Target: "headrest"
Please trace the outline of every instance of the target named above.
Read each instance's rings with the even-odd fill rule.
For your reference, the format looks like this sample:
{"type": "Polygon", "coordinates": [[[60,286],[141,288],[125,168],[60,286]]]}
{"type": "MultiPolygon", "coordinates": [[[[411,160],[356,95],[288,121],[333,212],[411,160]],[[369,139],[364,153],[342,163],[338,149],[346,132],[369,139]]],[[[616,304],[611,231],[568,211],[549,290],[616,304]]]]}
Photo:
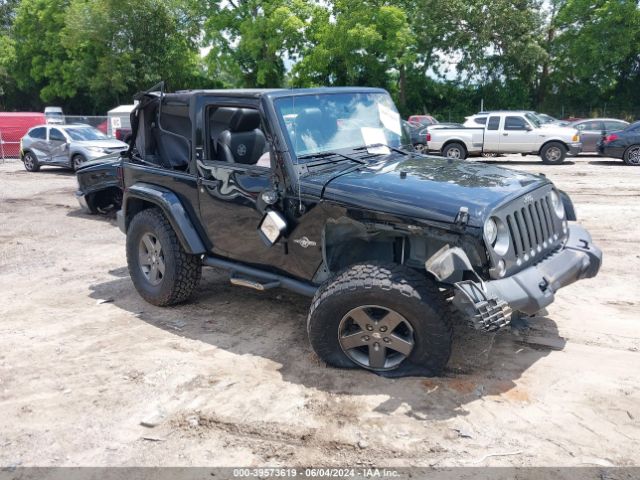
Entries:
{"type": "Polygon", "coordinates": [[[218,124],[218,123],[229,124],[231,119],[233,115],[237,110],[236,108],[221,107],[214,110],[210,117],[210,122],[218,124]]]}
{"type": "Polygon", "coordinates": [[[251,131],[260,127],[260,115],[258,111],[253,109],[239,108],[233,115],[230,121],[230,131],[235,133],[240,132],[246,132],[251,131]]]}

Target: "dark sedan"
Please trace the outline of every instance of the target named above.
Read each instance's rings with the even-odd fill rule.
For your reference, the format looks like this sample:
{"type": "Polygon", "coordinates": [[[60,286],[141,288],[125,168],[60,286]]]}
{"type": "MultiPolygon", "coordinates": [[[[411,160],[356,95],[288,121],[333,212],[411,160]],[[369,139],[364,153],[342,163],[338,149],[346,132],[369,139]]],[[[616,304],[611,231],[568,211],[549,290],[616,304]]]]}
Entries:
{"type": "Polygon", "coordinates": [[[105,213],[116,211],[120,208],[122,200],[122,192],[118,174],[121,163],[121,158],[119,154],[115,154],[91,161],[86,163],[76,171],[78,186],[76,197],[81,206],[86,212],[94,214],[99,213],[105,213]]]}
{"type": "Polygon", "coordinates": [[[623,130],[611,133],[601,140],[598,144],[598,153],[603,156],[623,159],[627,165],[640,166],[640,120],[630,125],[623,130]]]}
{"type": "Polygon", "coordinates": [[[585,119],[572,122],[568,126],[578,129],[580,133],[580,137],[582,144],[582,153],[593,153],[597,152],[597,144],[603,137],[613,132],[625,129],[630,124],[622,120],[606,118],[596,118],[594,119],[585,119]]]}

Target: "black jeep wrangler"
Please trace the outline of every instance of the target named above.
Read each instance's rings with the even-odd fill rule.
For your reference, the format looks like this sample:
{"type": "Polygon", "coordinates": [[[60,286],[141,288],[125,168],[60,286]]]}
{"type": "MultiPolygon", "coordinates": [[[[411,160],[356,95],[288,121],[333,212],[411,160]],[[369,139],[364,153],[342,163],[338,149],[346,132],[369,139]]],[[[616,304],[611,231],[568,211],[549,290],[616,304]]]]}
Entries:
{"type": "Polygon", "coordinates": [[[117,222],[126,234],[127,261],[135,289],[151,304],[163,306],[186,301],[199,283],[202,265],[227,269],[232,284],[260,290],[282,287],[313,298],[306,326],[313,350],[328,364],[339,367],[363,367],[385,375],[438,374],[450,358],[453,319],[462,319],[478,330],[489,331],[506,326],[515,312],[534,314],[552,302],[557,289],[581,279],[596,276],[603,256],[584,229],[571,222],[576,219],[570,198],[544,177],[487,165],[422,155],[412,151],[408,134],[387,91],[374,88],[322,88],[295,90],[200,90],[167,94],[155,90],[138,95],[139,104],[132,114],[134,141],[124,157],[120,173],[124,195],[117,222]]]}

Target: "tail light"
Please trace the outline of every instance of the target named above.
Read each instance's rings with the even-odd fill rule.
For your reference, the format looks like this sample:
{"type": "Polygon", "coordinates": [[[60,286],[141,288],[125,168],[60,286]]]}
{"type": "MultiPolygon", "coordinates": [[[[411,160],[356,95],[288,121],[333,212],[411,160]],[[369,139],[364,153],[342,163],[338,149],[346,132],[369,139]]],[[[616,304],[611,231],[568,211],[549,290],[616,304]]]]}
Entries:
{"type": "Polygon", "coordinates": [[[604,141],[607,143],[613,142],[614,141],[620,138],[619,137],[619,136],[615,134],[611,134],[607,136],[606,136],[604,141]]]}
{"type": "Polygon", "coordinates": [[[428,131],[426,134],[426,141],[429,142],[431,141],[431,135],[428,131]]]}

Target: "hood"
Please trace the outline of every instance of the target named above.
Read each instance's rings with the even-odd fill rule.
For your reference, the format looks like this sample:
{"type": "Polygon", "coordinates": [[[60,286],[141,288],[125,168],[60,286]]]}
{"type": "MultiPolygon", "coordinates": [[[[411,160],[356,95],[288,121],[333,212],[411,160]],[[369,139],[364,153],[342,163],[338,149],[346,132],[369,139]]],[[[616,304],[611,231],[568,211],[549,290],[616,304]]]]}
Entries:
{"type": "Polygon", "coordinates": [[[83,163],[79,169],[87,169],[92,167],[101,166],[109,166],[113,165],[114,167],[118,165],[121,161],[120,153],[118,152],[103,156],[97,159],[91,160],[83,163]]]}
{"type": "Polygon", "coordinates": [[[469,225],[482,227],[486,218],[495,207],[550,182],[546,178],[501,167],[474,162],[450,160],[439,157],[420,157],[411,159],[390,160],[369,166],[365,166],[341,175],[331,172],[307,175],[301,179],[302,188],[310,193],[321,194],[324,199],[359,208],[420,219],[453,223],[461,207],[467,207],[470,215],[469,225]]]}

